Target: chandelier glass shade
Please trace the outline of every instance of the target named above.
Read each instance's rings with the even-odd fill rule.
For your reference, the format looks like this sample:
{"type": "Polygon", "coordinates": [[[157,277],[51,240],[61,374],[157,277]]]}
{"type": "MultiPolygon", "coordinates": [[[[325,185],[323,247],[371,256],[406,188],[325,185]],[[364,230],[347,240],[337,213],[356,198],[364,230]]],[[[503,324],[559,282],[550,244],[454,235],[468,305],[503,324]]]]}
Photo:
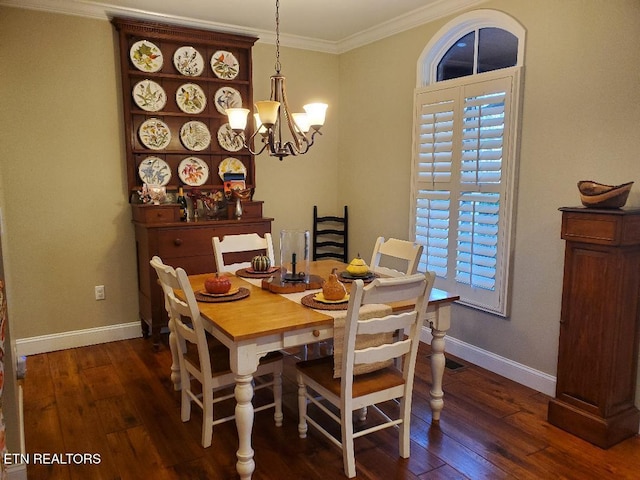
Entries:
{"type": "MultiPolygon", "coordinates": [[[[253,116],[255,122],[253,134],[247,139],[243,140],[244,147],[248,149],[253,155],[258,155],[266,150],[272,156],[277,156],[281,161],[284,157],[305,154],[313,144],[316,135],[321,134],[320,129],[324,123],[327,104],[321,103],[312,103],[303,106],[305,113],[290,113],[286,95],[286,83],[285,76],[280,73],[281,69],[279,58],[279,0],[276,0],[276,60],[275,67],[276,73],[270,77],[271,85],[270,99],[255,102],[256,112],[253,116]],[[260,140],[263,145],[254,147],[256,140],[260,140]]],[[[247,126],[247,121],[250,110],[245,108],[230,108],[226,110],[230,126],[237,136],[242,136],[247,126]]]]}

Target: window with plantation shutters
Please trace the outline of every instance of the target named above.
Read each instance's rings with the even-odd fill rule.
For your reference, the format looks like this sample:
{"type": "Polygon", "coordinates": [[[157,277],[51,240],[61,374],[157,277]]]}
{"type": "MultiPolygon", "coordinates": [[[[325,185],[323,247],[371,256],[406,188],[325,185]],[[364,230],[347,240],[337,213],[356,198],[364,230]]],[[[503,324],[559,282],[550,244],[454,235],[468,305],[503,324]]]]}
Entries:
{"type": "Polygon", "coordinates": [[[418,269],[434,271],[437,277],[435,286],[460,296],[462,303],[503,316],[508,316],[509,283],[517,176],[518,129],[520,116],[520,96],[526,33],[522,25],[505,13],[489,9],[478,9],[462,14],[443,26],[425,47],[417,65],[418,76],[414,104],[414,121],[411,206],[411,233],[417,242],[424,246],[418,269]]]}
{"type": "Polygon", "coordinates": [[[504,316],[508,315],[508,280],[516,165],[516,145],[519,68],[510,68],[475,76],[472,83],[467,78],[438,83],[416,90],[412,203],[415,209],[412,228],[416,241],[424,246],[419,271],[435,271],[437,276],[436,286],[459,295],[463,303],[504,316]]]}

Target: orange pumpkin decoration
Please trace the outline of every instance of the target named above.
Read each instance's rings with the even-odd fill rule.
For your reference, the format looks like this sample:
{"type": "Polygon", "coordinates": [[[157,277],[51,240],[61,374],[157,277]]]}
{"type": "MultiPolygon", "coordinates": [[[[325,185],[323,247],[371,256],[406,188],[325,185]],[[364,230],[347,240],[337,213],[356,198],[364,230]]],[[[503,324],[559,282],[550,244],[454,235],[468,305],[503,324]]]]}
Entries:
{"type": "Polygon", "coordinates": [[[336,273],[337,269],[334,268],[331,274],[329,275],[328,280],[324,282],[322,289],[323,291],[323,295],[326,300],[333,301],[341,300],[346,296],[347,292],[346,288],[343,283],[339,281],[338,276],[336,273]]]}
{"type": "Polygon", "coordinates": [[[208,277],[205,281],[204,285],[207,292],[211,294],[223,294],[228,292],[231,288],[231,283],[228,277],[224,276],[220,276],[216,273],[215,277],[208,277]]]}

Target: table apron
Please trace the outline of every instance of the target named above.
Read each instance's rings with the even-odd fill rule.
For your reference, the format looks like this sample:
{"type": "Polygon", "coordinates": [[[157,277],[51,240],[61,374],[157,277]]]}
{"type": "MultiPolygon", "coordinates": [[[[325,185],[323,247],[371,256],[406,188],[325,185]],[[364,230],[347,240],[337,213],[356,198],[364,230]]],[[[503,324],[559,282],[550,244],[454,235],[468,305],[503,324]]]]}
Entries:
{"type": "Polygon", "coordinates": [[[205,321],[205,329],[229,348],[231,368],[237,375],[246,375],[253,374],[257,369],[259,359],[271,352],[309,344],[333,338],[333,324],[299,329],[291,331],[258,337],[241,341],[235,342],[218,329],[213,323],[205,321]]]}
{"type": "Polygon", "coordinates": [[[447,303],[438,307],[430,305],[427,310],[424,325],[429,328],[441,331],[447,331],[450,329],[451,321],[451,304],[447,303]]]}

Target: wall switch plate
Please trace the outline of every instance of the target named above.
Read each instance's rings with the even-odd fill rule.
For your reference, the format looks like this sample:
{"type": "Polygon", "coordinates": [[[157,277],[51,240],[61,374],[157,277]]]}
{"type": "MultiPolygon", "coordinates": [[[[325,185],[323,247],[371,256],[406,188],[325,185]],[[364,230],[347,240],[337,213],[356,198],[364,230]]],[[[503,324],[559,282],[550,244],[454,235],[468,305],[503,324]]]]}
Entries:
{"type": "Polygon", "coordinates": [[[98,300],[104,300],[105,298],[105,289],[104,285],[97,285],[99,286],[95,286],[95,299],[98,300]]]}

